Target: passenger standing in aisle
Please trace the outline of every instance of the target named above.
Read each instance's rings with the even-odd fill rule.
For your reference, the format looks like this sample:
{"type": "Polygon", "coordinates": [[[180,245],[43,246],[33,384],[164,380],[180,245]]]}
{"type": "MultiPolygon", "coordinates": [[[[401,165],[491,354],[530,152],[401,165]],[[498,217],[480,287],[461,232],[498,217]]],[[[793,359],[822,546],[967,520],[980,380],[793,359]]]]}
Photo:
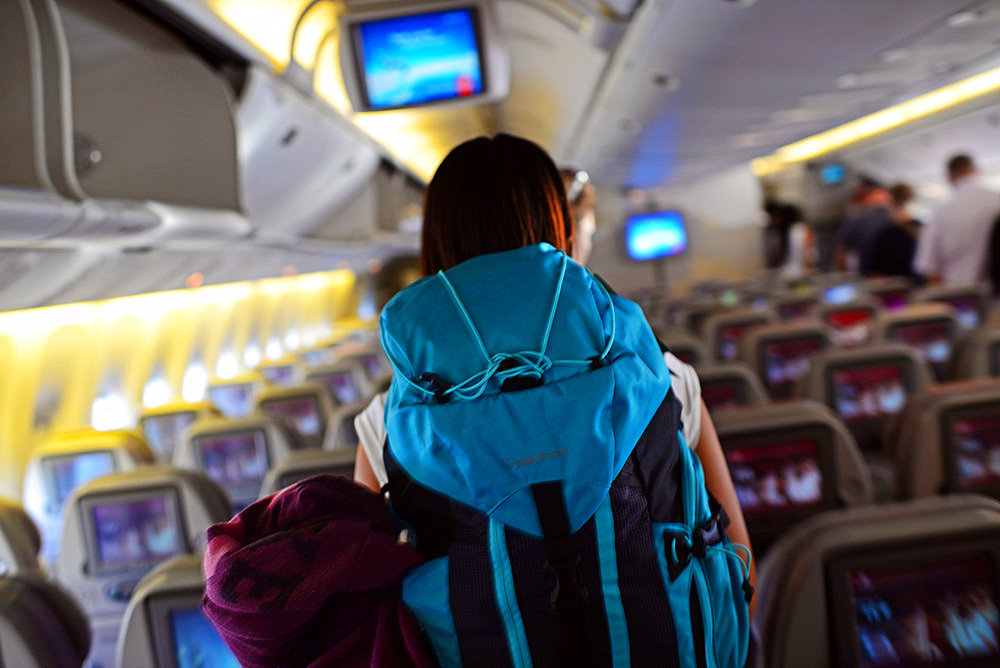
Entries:
{"type": "Polygon", "coordinates": [[[950,159],[947,164],[947,178],[954,188],[954,196],[934,213],[919,239],[914,264],[915,270],[926,278],[930,284],[956,285],[981,282],[987,278],[988,242],[994,222],[1000,214],[1000,193],[987,189],[980,181],[978,170],[971,157],[961,154],[950,159]]]}

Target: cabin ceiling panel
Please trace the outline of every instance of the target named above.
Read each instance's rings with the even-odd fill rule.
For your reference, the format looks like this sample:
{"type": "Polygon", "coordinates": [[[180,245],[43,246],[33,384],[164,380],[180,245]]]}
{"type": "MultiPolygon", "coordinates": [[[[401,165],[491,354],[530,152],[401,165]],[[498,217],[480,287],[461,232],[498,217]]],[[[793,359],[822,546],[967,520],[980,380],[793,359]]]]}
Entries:
{"type": "MultiPolygon", "coordinates": [[[[670,4],[651,0],[640,8],[586,126],[578,160],[599,180],[620,185],[650,187],[697,172],[686,156],[697,155],[702,146],[740,146],[727,138],[785,123],[779,112],[789,113],[804,102],[820,107],[843,95],[843,114],[820,117],[800,124],[795,140],[885,106],[914,89],[941,85],[962,76],[996,51],[993,38],[958,36],[963,30],[946,25],[949,17],[971,6],[968,0],[868,0],[761,2],[745,7],[719,0],[675,0],[670,4]],[[883,57],[886,50],[905,48],[910,44],[923,49],[920,66],[883,57]],[[675,77],[679,86],[666,97],[647,83],[654,72],[675,77]],[[842,90],[853,87],[844,76],[868,71],[878,90],[842,90]],[[607,162],[603,156],[623,150],[633,157],[627,164],[607,162]],[[935,54],[946,54],[951,66],[934,68],[935,54]]],[[[776,133],[771,144],[762,144],[755,153],[760,156],[787,141],[776,133]]],[[[972,5],[978,10],[992,12],[1000,3],[993,0],[972,5]]],[[[719,156],[725,161],[735,162],[738,151],[719,156]]]]}

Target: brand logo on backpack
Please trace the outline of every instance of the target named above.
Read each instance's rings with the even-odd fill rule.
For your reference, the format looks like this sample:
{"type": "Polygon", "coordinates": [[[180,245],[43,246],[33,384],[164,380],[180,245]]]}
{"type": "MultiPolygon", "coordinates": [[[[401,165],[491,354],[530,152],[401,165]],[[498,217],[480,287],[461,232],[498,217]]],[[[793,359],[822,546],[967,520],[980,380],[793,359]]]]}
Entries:
{"type": "Polygon", "coordinates": [[[503,460],[506,465],[511,469],[530,465],[542,462],[547,460],[558,459],[568,455],[568,451],[565,447],[556,451],[550,452],[543,452],[535,456],[526,458],[521,460],[508,457],[503,460]]]}

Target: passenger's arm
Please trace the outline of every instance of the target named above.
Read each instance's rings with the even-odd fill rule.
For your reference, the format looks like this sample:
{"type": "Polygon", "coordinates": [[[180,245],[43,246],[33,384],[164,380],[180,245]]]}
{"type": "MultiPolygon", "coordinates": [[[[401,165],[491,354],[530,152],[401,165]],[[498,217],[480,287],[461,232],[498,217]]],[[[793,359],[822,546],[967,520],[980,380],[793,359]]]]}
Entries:
{"type": "MultiPolygon", "coordinates": [[[[702,400],[701,405],[701,430],[696,452],[702,465],[707,489],[723,507],[730,519],[731,523],[727,533],[732,542],[742,544],[752,551],[744,517],[722,449],[721,444],[706,406],[702,400]]],[[[756,589],[756,564],[751,562],[750,573],[750,582],[756,589]]],[[[755,594],[750,604],[750,619],[753,619],[757,598],[755,594]]]]}
{"type": "Polygon", "coordinates": [[[354,480],[360,484],[371,489],[376,492],[380,491],[380,486],[370,463],[364,447],[358,446],[354,474],[354,480]]]}

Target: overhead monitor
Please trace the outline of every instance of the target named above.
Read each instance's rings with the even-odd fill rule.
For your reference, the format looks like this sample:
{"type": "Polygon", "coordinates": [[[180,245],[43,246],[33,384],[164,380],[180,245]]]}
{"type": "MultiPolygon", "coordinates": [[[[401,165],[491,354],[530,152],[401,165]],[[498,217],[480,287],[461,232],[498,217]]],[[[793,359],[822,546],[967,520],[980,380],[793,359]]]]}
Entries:
{"type": "Polygon", "coordinates": [[[241,509],[257,499],[264,478],[270,466],[270,460],[264,430],[257,428],[203,435],[193,439],[193,446],[198,455],[203,471],[225,489],[233,503],[234,509],[241,509]]]}
{"type": "Polygon", "coordinates": [[[145,570],[168,557],[187,551],[186,541],[177,489],[167,488],[113,495],[86,496],[80,502],[88,553],[88,562],[91,572],[98,574],[145,570]]]}
{"type": "Polygon", "coordinates": [[[678,210],[666,210],[664,211],[633,215],[626,221],[625,228],[626,251],[632,260],[642,261],[670,257],[684,253],[687,248],[687,237],[684,217],[678,210]]]}
{"type": "Polygon", "coordinates": [[[784,398],[790,396],[795,384],[809,369],[812,355],[824,347],[823,338],[814,334],[795,338],[790,338],[762,343],[758,349],[764,373],[763,379],[772,396],[784,398]]]}
{"type": "Polygon", "coordinates": [[[509,86],[509,69],[489,5],[483,0],[377,3],[374,9],[347,12],[340,19],[341,69],[348,96],[356,111],[377,111],[417,106],[483,104],[495,102],[506,96],[509,86]]]}
{"type": "Polygon", "coordinates": [[[830,369],[835,410],[847,424],[876,420],[881,420],[894,414],[901,409],[907,398],[909,384],[906,371],[899,363],[879,363],[862,364],[830,369]]]}
{"type": "Polygon", "coordinates": [[[820,169],[819,174],[820,183],[826,186],[834,186],[842,184],[846,180],[847,171],[844,165],[837,163],[824,164],[820,169]]]}
{"type": "Polygon", "coordinates": [[[181,411],[174,413],[144,416],[140,421],[141,427],[147,442],[161,461],[171,461],[177,440],[181,433],[196,420],[197,414],[193,411],[181,411]]]}
{"type": "Polygon", "coordinates": [[[306,440],[319,435],[322,430],[321,418],[318,398],[313,394],[304,394],[297,396],[292,396],[268,399],[261,402],[261,407],[264,412],[281,420],[297,435],[306,440]]]}
{"type": "Polygon", "coordinates": [[[240,664],[201,609],[202,593],[200,589],[186,593],[168,594],[150,597],[146,604],[149,611],[149,622],[157,664],[155,668],[240,668],[240,664]]]}
{"type": "Polygon", "coordinates": [[[710,412],[715,413],[721,410],[725,410],[742,406],[747,403],[747,393],[746,382],[741,378],[728,378],[724,379],[702,379],[701,385],[702,389],[702,398],[710,412]]]}
{"type": "Polygon", "coordinates": [[[987,539],[938,538],[929,544],[908,544],[836,557],[827,564],[829,618],[834,659],[830,664],[854,668],[879,668],[891,666],[1000,666],[1000,635],[997,623],[1000,602],[997,585],[997,541],[995,536],[987,539]]]}
{"type": "Polygon", "coordinates": [[[942,415],[944,457],[948,463],[948,487],[951,492],[964,490],[997,495],[1000,491],[1000,403],[988,403],[977,405],[951,408],[942,415]]]}
{"type": "Polygon", "coordinates": [[[99,477],[115,473],[115,465],[112,453],[107,450],[96,450],[63,455],[45,457],[42,461],[42,466],[48,485],[49,501],[50,505],[49,512],[58,512],[74,488],[99,477]]]}
{"type": "Polygon", "coordinates": [[[251,382],[237,383],[222,384],[209,386],[208,393],[211,401],[225,417],[233,419],[247,416],[252,413],[254,405],[254,389],[251,382]]]}
{"type": "Polygon", "coordinates": [[[333,372],[310,375],[309,380],[318,383],[327,389],[337,402],[344,405],[356,402],[362,398],[357,386],[356,380],[350,370],[333,372]]]}
{"type": "Polygon", "coordinates": [[[944,363],[950,358],[952,342],[952,329],[949,322],[941,320],[931,320],[927,321],[894,325],[888,333],[890,338],[907,344],[915,348],[924,360],[931,363],[944,363]]]}

